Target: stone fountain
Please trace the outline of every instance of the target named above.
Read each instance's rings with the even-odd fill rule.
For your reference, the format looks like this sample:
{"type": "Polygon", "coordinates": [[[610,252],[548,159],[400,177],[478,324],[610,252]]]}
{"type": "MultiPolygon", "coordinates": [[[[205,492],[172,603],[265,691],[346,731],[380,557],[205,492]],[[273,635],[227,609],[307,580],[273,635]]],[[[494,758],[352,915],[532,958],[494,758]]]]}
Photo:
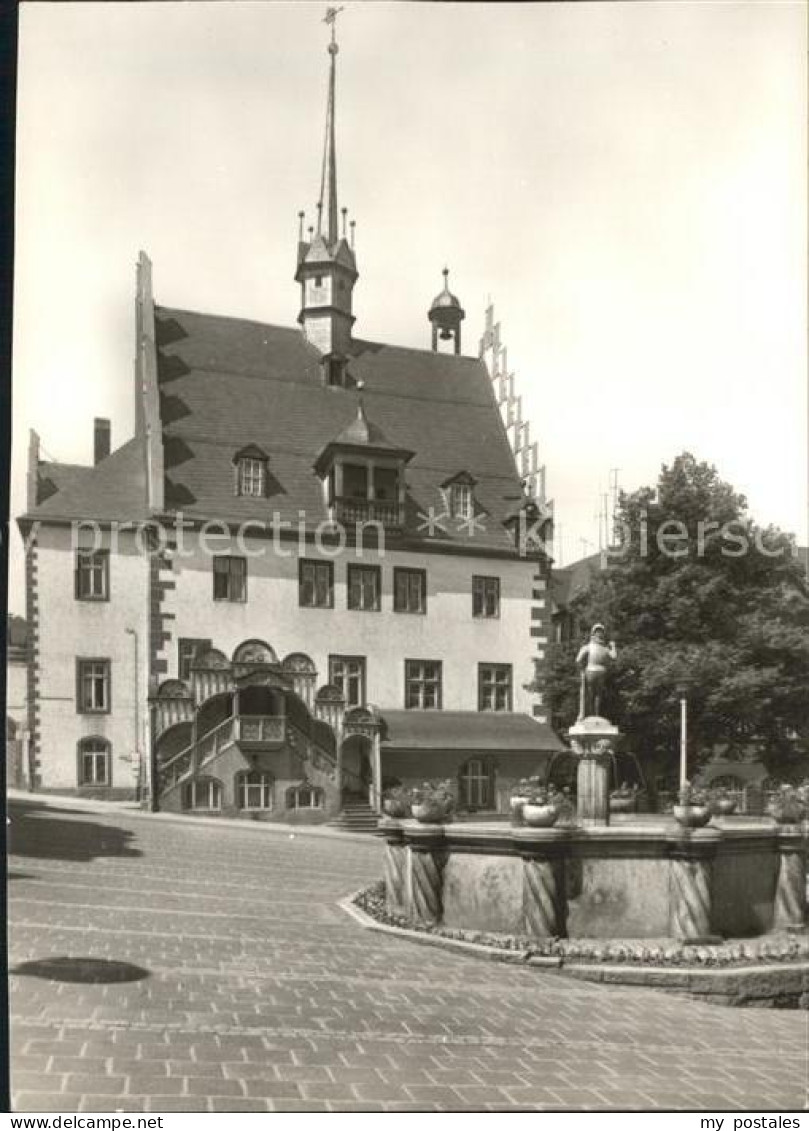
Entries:
{"type": "Polygon", "coordinates": [[[389,910],[421,923],[529,936],[610,939],[666,938],[704,945],[728,937],[758,936],[774,930],[803,930],[806,908],[806,829],[751,817],[715,817],[707,828],[683,828],[670,816],[609,824],[609,765],[621,732],[600,713],[604,688],[616,656],[615,644],[606,642],[603,626],[597,624],[577,657],[582,676],[579,716],[567,735],[578,758],[577,819],[575,827],[511,828],[495,822],[426,825],[410,820],[382,820],[379,831],[386,841],[386,891],[389,910]]]}

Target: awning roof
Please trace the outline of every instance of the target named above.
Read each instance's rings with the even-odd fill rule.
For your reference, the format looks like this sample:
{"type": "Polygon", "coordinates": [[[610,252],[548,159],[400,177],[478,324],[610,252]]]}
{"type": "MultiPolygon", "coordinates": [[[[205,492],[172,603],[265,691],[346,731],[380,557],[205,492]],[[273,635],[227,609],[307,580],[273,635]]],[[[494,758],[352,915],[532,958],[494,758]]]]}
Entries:
{"type": "Polygon", "coordinates": [[[382,749],[411,750],[442,750],[521,751],[529,753],[558,751],[567,749],[550,726],[536,721],[526,714],[490,712],[427,710],[387,710],[382,716],[384,724],[382,738],[382,749]]]}

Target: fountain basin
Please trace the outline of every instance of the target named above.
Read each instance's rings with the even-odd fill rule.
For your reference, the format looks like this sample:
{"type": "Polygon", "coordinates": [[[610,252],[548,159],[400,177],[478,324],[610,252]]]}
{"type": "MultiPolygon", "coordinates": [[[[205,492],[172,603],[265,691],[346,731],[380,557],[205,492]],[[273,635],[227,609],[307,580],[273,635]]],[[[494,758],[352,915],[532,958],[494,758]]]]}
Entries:
{"type": "Polygon", "coordinates": [[[684,829],[670,820],[633,822],[625,817],[620,824],[573,828],[510,828],[494,823],[426,825],[411,821],[382,820],[378,829],[386,842],[386,898],[389,910],[416,923],[538,937],[601,938],[673,938],[696,943],[762,935],[772,930],[801,929],[805,916],[806,838],[801,828],[746,818],[719,819],[704,829],[684,829]]]}

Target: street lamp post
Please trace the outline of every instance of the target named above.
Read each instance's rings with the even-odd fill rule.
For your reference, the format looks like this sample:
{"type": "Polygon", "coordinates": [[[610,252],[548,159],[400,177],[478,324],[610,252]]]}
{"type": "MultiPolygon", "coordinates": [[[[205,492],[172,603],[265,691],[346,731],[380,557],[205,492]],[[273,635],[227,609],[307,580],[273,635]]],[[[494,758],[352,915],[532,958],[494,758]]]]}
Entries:
{"type": "Polygon", "coordinates": [[[687,767],[687,699],[684,693],[680,696],[680,787],[683,788],[688,780],[687,767]]]}
{"type": "Polygon", "coordinates": [[[134,645],[134,677],[133,681],[134,695],[134,720],[135,742],[135,754],[137,762],[137,776],[136,799],[138,803],[142,801],[144,781],[144,773],[140,721],[139,684],[139,638],[137,630],[131,627],[126,627],[125,632],[132,636],[134,645]]]}

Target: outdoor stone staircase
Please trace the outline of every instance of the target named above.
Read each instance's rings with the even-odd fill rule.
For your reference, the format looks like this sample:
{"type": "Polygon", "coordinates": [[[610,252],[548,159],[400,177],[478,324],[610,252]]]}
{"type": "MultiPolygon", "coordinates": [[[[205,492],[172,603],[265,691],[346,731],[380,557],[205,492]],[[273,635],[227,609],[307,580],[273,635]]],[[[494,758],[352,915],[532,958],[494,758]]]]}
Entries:
{"type": "Polygon", "coordinates": [[[379,816],[366,801],[352,799],[345,802],[339,815],[328,823],[330,827],[338,828],[347,831],[372,834],[376,832],[379,816]]]}

